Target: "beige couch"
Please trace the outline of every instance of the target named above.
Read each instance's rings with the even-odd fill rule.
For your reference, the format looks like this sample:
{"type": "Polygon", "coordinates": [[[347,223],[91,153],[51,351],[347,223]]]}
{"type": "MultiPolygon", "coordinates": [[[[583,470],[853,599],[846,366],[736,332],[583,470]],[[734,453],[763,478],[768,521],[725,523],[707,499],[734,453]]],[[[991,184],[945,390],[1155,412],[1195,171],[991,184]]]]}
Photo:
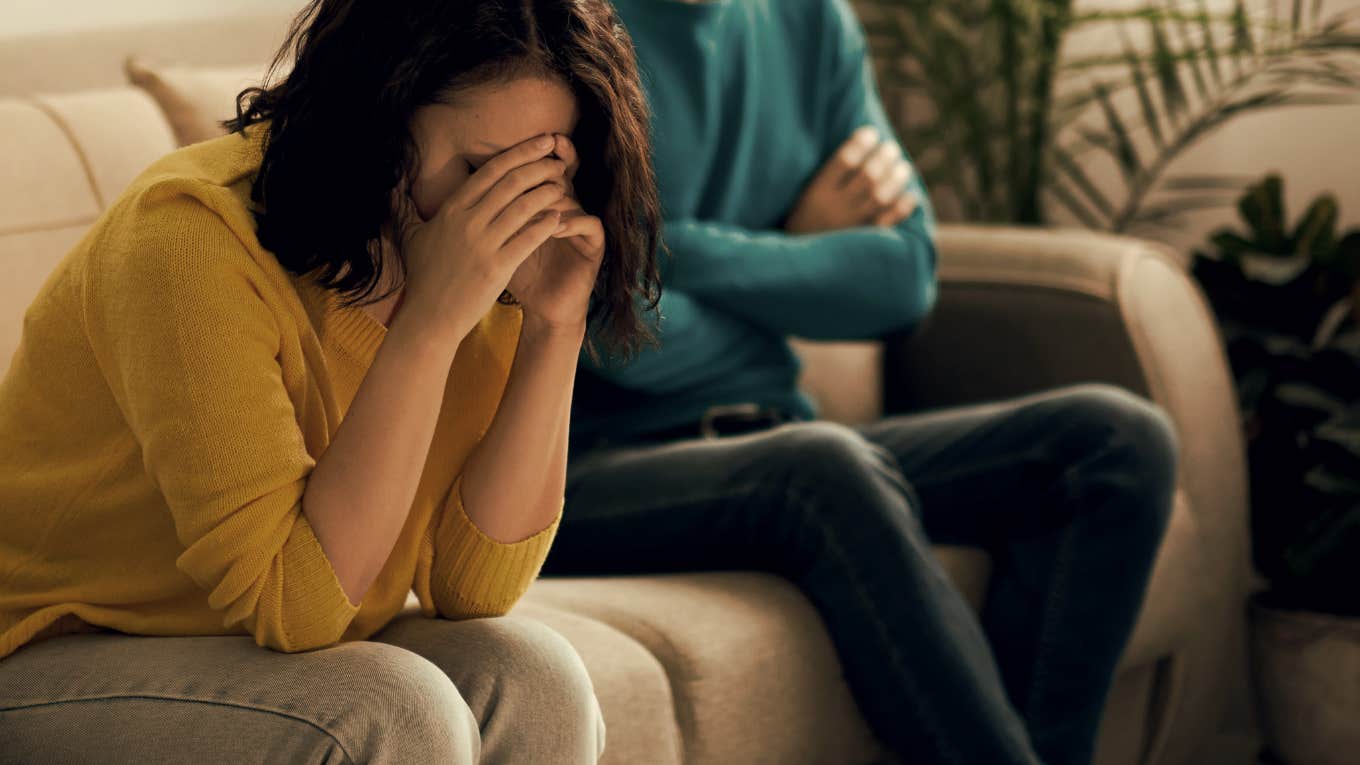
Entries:
{"type": "MultiPolygon", "coordinates": [[[[890,411],[969,402],[1090,379],[1113,382],[1149,396],[1170,410],[1183,443],[1181,481],[1169,534],[1154,573],[1149,596],[1111,696],[1100,739],[1098,764],[1211,762],[1220,730],[1245,720],[1244,599],[1249,579],[1243,446],[1221,344],[1200,295],[1176,258],[1148,242],[1081,232],[947,226],[941,228],[940,304],[926,326],[912,337],[879,344],[797,345],[809,364],[804,384],[822,399],[829,418],[850,421],[875,417],[886,401],[890,411]]],[[[515,610],[556,627],[578,648],[592,674],[608,726],[606,763],[852,763],[869,761],[878,749],[844,684],[834,652],[814,609],[787,581],[748,571],[687,575],[540,579],[515,610]]],[[[201,65],[262,67],[283,35],[288,15],[263,16],[0,40],[0,373],[6,368],[18,341],[24,310],[48,272],[131,177],[176,144],[166,118],[146,92],[125,85],[121,64],[129,52],[159,61],[201,65]]],[[[975,606],[985,593],[989,561],[977,550],[938,548],[941,558],[975,606]]]]}

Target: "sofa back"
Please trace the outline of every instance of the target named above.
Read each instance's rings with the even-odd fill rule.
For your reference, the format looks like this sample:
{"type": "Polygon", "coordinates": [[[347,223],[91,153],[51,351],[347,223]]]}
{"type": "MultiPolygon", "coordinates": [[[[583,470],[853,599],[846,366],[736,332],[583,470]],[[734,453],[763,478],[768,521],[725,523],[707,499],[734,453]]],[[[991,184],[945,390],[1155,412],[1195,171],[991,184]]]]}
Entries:
{"type": "Polygon", "coordinates": [[[147,165],[174,147],[174,141],[157,105],[141,91],[128,87],[0,99],[0,374],[7,370],[20,337],[24,314],[46,277],[120,191],[147,165]]]}

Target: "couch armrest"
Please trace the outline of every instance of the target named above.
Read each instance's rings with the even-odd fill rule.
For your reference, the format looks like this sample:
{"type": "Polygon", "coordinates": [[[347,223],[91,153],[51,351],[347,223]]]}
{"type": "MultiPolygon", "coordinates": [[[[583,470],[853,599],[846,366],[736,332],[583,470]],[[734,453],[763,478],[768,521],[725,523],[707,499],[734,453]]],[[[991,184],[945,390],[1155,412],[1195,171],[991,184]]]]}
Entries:
{"type": "Polygon", "coordinates": [[[1198,286],[1187,273],[1184,262],[1165,246],[1144,240],[1081,230],[943,224],[939,230],[939,296],[934,310],[915,332],[885,342],[883,400],[887,412],[913,411],[1001,398],[1078,382],[1108,382],[1147,396],[1165,408],[1174,420],[1181,443],[1181,485],[1204,539],[1203,553],[1217,559],[1205,562],[1217,576],[1238,577],[1244,588],[1249,577],[1245,454],[1236,397],[1219,329],[1198,286]]]}

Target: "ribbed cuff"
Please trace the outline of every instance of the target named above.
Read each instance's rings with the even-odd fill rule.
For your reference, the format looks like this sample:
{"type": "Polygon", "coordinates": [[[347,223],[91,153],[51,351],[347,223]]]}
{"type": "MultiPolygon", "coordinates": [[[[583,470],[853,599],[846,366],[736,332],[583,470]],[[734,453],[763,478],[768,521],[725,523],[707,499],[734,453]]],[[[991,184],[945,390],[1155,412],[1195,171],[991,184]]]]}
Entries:
{"type": "Polygon", "coordinates": [[[282,557],[285,568],[284,601],[281,605],[282,650],[306,650],[331,644],[339,640],[361,608],[350,602],[305,513],[300,512],[293,530],[286,541],[282,557]]]}
{"type": "Polygon", "coordinates": [[[549,525],[528,538],[512,543],[501,543],[486,535],[467,515],[461,494],[462,475],[454,481],[441,517],[436,520],[434,534],[434,559],[431,575],[432,598],[447,617],[464,616],[488,616],[504,614],[516,603],[537,576],[555,537],[562,515],[561,506],[549,525]]]}

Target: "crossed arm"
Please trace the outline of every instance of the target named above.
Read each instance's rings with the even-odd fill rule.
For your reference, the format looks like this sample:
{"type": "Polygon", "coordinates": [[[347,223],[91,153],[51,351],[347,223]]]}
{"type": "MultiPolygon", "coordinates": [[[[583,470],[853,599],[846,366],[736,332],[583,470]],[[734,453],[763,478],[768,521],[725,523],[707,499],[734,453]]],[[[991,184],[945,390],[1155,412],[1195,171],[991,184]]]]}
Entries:
{"type": "Polygon", "coordinates": [[[916,324],[933,308],[936,291],[935,216],[923,182],[911,167],[909,155],[899,146],[877,93],[862,32],[848,7],[831,2],[840,32],[826,86],[828,123],[824,164],[806,187],[780,229],[755,230],[717,221],[681,219],[667,221],[663,237],[674,255],[661,305],[663,350],[646,351],[629,366],[584,363],[616,384],[657,393],[682,387],[702,372],[732,363],[734,347],[792,335],[813,339],[870,339],[916,324]]]}

